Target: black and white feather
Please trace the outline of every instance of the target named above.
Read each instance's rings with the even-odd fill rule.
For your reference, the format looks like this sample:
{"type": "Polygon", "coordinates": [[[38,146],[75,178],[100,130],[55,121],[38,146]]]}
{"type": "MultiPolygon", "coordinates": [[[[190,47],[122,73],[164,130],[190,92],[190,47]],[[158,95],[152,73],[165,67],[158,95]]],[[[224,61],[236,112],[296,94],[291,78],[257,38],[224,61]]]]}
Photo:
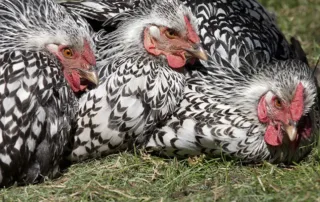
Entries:
{"type": "MultiPolygon", "coordinates": [[[[275,60],[269,62],[264,52],[250,50],[246,45],[233,40],[234,47],[227,50],[237,56],[225,60],[218,48],[213,54],[213,60],[207,63],[208,71],[192,71],[186,81],[184,97],[176,111],[167,123],[157,129],[149,136],[150,138],[145,145],[148,151],[157,153],[161,155],[185,157],[203,154],[218,157],[225,155],[240,159],[244,162],[259,162],[265,160],[275,163],[290,163],[299,161],[307,155],[317,143],[318,139],[320,117],[316,97],[316,91],[315,79],[311,69],[304,63],[298,60],[287,60],[283,61],[275,60]],[[259,121],[257,111],[260,98],[269,92],[276,94],[280,99],[291,102],[299,82],[304,86],[304,108],[303,117],[299,124],[308,124],[303,120],[311,120],[312,133],[310,137],[301,138],[297,149],[288,143],[276,147],[267,144],[264,139],[267,125],[259,121]]],[[[221,40],[214,43],[220,46],[221,40]]]]}
{"type": "MultiPolygon", "coordinates": [[[[203,44],[205,49],[211,54],[213,50],[217,45],[213,45],[213,41],[220,40],[226,43],[229,41],[227,33],[231,34],[248,47],[248,48],[264,52],[269,60],[272,58],[280,59],[297,58],[284,36],[278,28],[275,21],[274,16],[269,13],[262,5],[255,0],[181,0],[194,14],[198,20],[199,28],[199,35],[203,44]]],[[[66,7],[79,13],[88,19],[91,25],[97,30],[102,29],[102,24],[108,19],[109,31],[113,30],[112,28],[116,23],[112,21],[111,17],[126,10],[134,9],[138,7],[144,7],[145,2],[152,3],[152,0],[147,1],[133,0],[122,0],[114,2],[107,0],[101,0],[97,1],[91,0],[64,0],[67,2],[61,3],[66,7]]],[[[229,57],[231,53],[228,52],[220,57],[229,57]]]]}
{"type": "Polygon", "coordinates": [[[78,104],[77,99],[63,76],[62,67],[58,59],[47,50],[46,45],[51,44],[68,44],[75,47],[83,45],[83,39],[87,39],[93,45],[89,32],[89,28],[78,15],[67,13],[64,8],[49,0],[0,0],[0,7],[0,186],[10,186],[16,181],[20,183],[32,183],[37,182],[45,177],[54,177],[60,172],[59,165],[69,137],[71,126],[70,122],[75,116],[78,104]]]}
{"type": "MultiPolygon", "coordinates": [[[[186,85],[166,84],[173,86],[170,91],[185,92],[178,108],[168,122],[164,122],[172,111],[164,113],[166,118],[150,119],[152,113],[141,113],[146,110],[134,100],[126,98],[121,103],[119,92],[133,92],[134,85],[130,84],[130,91],[119,87],[125,82],[110,82],[104,86],[99,87],[100,91],[92,92],[83,100],[82,114],[78,122],[80,126],[75,138],[75,149],[71,155],[74,160],[98,156],[119,150],[119,148],[125,149],[134,144],[138,145],[144,141],[146,134],[151,134],[150,139],[145,145],[148,149],[159,151],[163,154],[183,156],[193,155],[204,153],[215,155],[222,153],[249,161],[255,161],[268,160],[272,162],[287,162],[300,159],[310,151],[312,146],[303,147],[315,143],[315,136],[303,141],[298,152],[293,153],[284,146],[279,149],[272,149],[264,142],[263,137],[265,126],[258,121],[255,111],[259,96],[269,89],[288,90],[288,94],[292,93],[292,89],[298,80],[302,80],[309,87],[308,92],[309,107],[313,106],[315,93],[312,77],[307,66],[297,61],[288,61],[282,62],[273,60],[284,60],[292,58],[299,58],[292,49],[277,26],[273,16],[268,13],[256,0],[223,0],[209,1],[202,0],[190,1],[181,1],[194,12],[198,20],[199,26],[199,35],[204,47],[211,56],[211,62],[207,63],[202,62],[202,66],[209,68],[208,73],[193,71],[189,74],[186,85]],[[277,72],[290,82],[284,86],[280,86],[280,78],[274,76],[277,72]],[[260,86],[257,81],[263,79],[268,80],[263,88],[251,89],[250,85],[260,86]],[[113,118],[108,127],[102,127],[101,119],[113,118]],[[153,132],[153,127],[147,127],[149,122],[152,124],[164,125],[153,132]],[[111,92],[106,102],[102,94],[105,89],[111,92]],[[130,105],[136,114],[129,116],[127,112],[130,105]],[[132,131],[132,133],[118,133],[119,128],[132,131]],[[134,139],[143,132],[142,139],[134,139]],[[298,76],[293,75],[292,70],[297,70],[298,76]],[[114,112],[108,112],[109,106],[113,108],[114,112]],[[246,96],[240,93],[248,92],[246,96]],[[145,117],[139,119],[132,117],[145,117]],[[265,78],[260,78],[260,73],[265,78]]],[[[106,8],[103,12],[97,12],[98,17],[84,14],[88,8],[90,0],[85,0],[77,3],[83,15],[101,26],[116,26],[129,19],[147,5],[152,5],[153,0],[141,1],[135,1],[135,5],[118,11],[128,10],[133,9],[111,19],[106,8]]],[[[135,62],[130,59],[137,53],[136,49],[131,49],[128,53],[110,51],[109,56],[115,56],[119,58],[115,65],[103,69],[100,76],[109,75],[112,68],[118,67],[129,61],[131,66],[135,62]]],[[[107,49],[119,45],[109,40],[118,37],[124,32],[120,25],[120,29],[98,40],[100,44],[115,44],[107,49]]],[[[128,44],[132,41],[138,44],[133,38],[121,38],[128,44]]],[[[175,105],[181,98],[181,94],[173,94],[176,98],[175,105]]],[[[134,27],[136,24],[129,21],[126,27],[134,27]]],[[[175,76],[181,84],[185,83],[184,79],[175,76]]],[[[307,109],[306,114],[313,116],[313,111],[307,109]]],[[[108,54],[100,54],[105,62],[108,54]]],[[[145,86],[138,91],[149,90],[149,86],[145,86]]],[[[164,110],[169,109],[164,105],[158,105],[164,110]]],[[[157,103],[163,103],[160,98],[158,95],[157,103]]],[[[119,78],[125,74],[119,71],[119,78]]],[[[167,81],[174,78],[166,76],[167,81]]],[[[99,1],[100,6],[106,1],[99,1]]],[[[127,45],[121,49],[127,50],[127,45]]],[[[69,9],[74,8],[65,4],[69,9]]],[[[313,124],[316,129],[318,124],[313,124]]],[[[129,65],[123,65],[129,69],[129,65]]],[[[148,19],[139,18],[143,21],[148,19]]]]}
{"type": "Polygon", "coordinates": [[[56,2],[78,13],[84,17],[88,19],[92,19],[98,21],[104,21],[113,17],[116,15],[125,11],[134,9],[140,2],[140,0],[101,0],[93,1],[95,0],[56,0],[56,2]]]}
{"type": "Polygon", "coordinates": [[[84,17],[91,26],[93,30],[98,31],[101,29],[106,29],[110,31],[114,30],[115,24],[113,23],[109,25],[108,29],[102,25],[106,20],[110,20],[118,14],[126,11],[131,10],[138,6],[140,4],[140,0],[54,0],[64,6],[69,10],[77,13],[84,17]]]}
{"type": "MultiPolygon", "coordinates": [[[[269,61],[271,58],[284,59],[295,57],[292,52],[289,45],[284,36],[278,28],[273,16],[259,3],[255,0],[216,0],[212,1],[204,0],[182,0],[195,14],[199,22],[199,30],[202,41],[206,50],[212,53],[213,48],[217,48],[215,41],[219,40],[224,42],[231,46],[228,42],[228,34],[230,34],[245,45],[248,49],[262,51],[266,56],[269,61]]],[[[231,53],[227,52],[225,55],[221,54],[221,57],[229,57],[231,53]]]]}
{"type": "Polygon", "coordinates": [[[101,82],[99,86],[81,98],[80,103],[80,109],[77,121],[78,128],[74,137],[74,143],[71,158],[74,161],[82,160],[91,157],[97,157],[125,149],[133,145],[133,142],[144,142],[145,137],[143,134],[153,129],[157,123],[162,122],[174,111],[182,96],[185,79],[183,72],[178,72],[169,67],[168,63],[165,57],[159,56],[155,56],[147,52],[143,44],[143,32],[145,28],[152,25],[163,26],[184,31],[185,27],[184,15],[190,19],[190,23],[196,28],[195,18],[189,10],[175,0],[159,0],[154,4],[146,3],[145,6],[120,14],[114,19],[120,22],[118,28],[113,32],[100,31],[95,39],[98,51],[98,59],[97,64],[100,68],[99,75],[101,82]]]}

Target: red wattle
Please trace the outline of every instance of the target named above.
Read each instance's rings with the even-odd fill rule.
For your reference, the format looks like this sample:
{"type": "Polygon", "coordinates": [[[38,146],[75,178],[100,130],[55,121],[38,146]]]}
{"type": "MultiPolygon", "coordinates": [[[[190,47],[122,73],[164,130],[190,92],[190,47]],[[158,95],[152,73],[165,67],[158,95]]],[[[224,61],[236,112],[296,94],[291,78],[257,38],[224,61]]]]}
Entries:
{"type": "Polygon", "coordinates": [[[82,91],[83,89],[80,84],[80,78],[77,72],[75,71],[70,72],[72,73],[66,72],[64,72],[64,75],[69,84],[71,88],[74,92],[82,91]]]}
{"type": "Polygon", "coordinates": [[[186,60],[183,54],[179,55],[166,54],[167,59],[168,63],[171,68],[181,68],[185,65],[186,61],[186,60]]]}
{"type": "Polygon", "coordinates": [[[185,65],[186,61],[186,59],[184,53],[182,52],[174,55],[157,49],[153,40],[149,37],[147,33],[147,29],[145,30],[144,39],[144,46],[148,53],[157,56],[161,54],[165,55],[167,59],[168,63],[168,65],[172,68],[181,68],[185,65]]]}
{"type": "Polygon", "coordinates": [[[273,146],[278,146],[282,144],[282,138],[283,138],[281,133],[281,129],[280,127],[276,128],[276,126],[272,125],[268,125],[268,126],[265,133],[264,138],[265,142],[270,145],[273,146]]]}
{"type": "Polygon", "coordinates": [[[310,118],[311,117],[305,116],[307,117],[302,117],[304,118],[300,121],[303,121],[303,125],[302,123],[300,127],[298,127],[298,134],[302,134],[300,135],[304,138],[309,138],[311,137],[312,127],[312,122],[310,118]]]}

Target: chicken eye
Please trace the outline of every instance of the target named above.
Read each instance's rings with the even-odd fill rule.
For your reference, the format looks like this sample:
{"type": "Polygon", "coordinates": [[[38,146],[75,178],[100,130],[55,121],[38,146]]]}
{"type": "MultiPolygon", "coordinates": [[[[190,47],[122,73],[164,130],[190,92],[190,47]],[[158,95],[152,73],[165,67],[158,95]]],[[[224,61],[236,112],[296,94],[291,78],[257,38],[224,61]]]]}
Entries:
{"type": "Polygon", "coordinates": [[[170,39],[176,38],[178,35],[176,31],[172,29],[168,29],[165,31],[165,35],[170,39]]]}
{"type": "Polygon", "coordinates": [[[72,49],[68,48],[64,48],[62,51],[64,57],[69,58],[73,57],[73,53],[72,49]]]}
{"type": "Polygon", "coordinates": [[[274,100],[274,106],[279,109],[283,108],[282,107],[282,103],[280,99],[276,97],[274,100]]]}

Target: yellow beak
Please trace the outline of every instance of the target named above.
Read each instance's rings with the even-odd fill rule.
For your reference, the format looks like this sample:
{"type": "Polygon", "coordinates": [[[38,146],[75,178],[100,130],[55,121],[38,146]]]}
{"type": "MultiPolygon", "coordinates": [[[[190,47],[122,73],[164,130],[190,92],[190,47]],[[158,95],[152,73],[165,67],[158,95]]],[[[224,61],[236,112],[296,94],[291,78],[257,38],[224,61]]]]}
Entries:
{"type": "Polygon", "coordinates": [[[292,141],[296,140],[297,134],[297,122],[293,121],[292,122],[290,119],[289,124],[284,124],[284,128],[287,134],[290,141],[292,141]]]}
{"type": "Polygon", "coordinates": [[[99,79],[95,71],[93,70],[87,70],[79,68],[75,68],[79,73],[80,77],[88,81],[93,84],[94,84],[94,87],[98,85],[99,83],[99,79]]]}
{"type": "Polygon", "coordinates": [[[187,53],[193,57],[206,61],[208,60],[208,56],[206,52],[203,48],[201,44],[194,44],[192,48],[186,49],[184,49],[188,52],[187,53]]]}

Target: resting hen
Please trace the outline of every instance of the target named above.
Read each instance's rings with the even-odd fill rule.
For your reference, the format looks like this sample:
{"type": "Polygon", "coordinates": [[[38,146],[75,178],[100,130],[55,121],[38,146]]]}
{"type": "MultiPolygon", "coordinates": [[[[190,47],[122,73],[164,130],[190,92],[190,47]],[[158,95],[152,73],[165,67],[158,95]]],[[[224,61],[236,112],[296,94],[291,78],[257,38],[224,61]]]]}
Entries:
{"type": "Polygon", "coordinates": [[[207,56],[199,43],[196,20],[190,11],[177,0],[161,0],[152,2],[146,0],[140,8],[121,13],[111,20],[118,23],[117,29],[111,33],[101,30],[95,38],[98,54],[97,64],[101,81],[98,87],[81,98],[76,132],[74,138],[71,159],[76,161],[108,154],[127,148],[134,143],[144,142],[145,134],[153,129],[159,122],[163,122],[172,114],[182,97],[185,83],[184,66],[198,58],[206,60],[207,56]]]}
{"type": "Polygon", "coordinates": [[[98,83],[97,76],[93,68],[96,63],[92,41],[89,28],[81,17],[75,14],[70,14],[62,7],[50,0],[26,0],[22,1],[12,0],[1,0],[0,5],[0,186],[9,186],[16,182],[20,184],[40,182],[45,177],[56,177],[60,170],[60,165],[70,136],[71,124],[77,111],[78,101],[76,94],[82,92],[98,83]]]}
{"type": "MultiPolygon", "coordinates": [[[[289,163],[296,162],[304,158],[317,143],[319,131],[319,112],[317,108],[319,104],[316,98],[316,89],[315,78],[311,69],[304,63],[299,60],[287,60],[283,61],[275,60],[267,63],[268,59],[263,51],[251,51],[243,44],[233,38],[234,45],[230,51],[236,53],[232,60],[226,60],[220,55],[221,51],[215,51],[214,56],[207,64],[207,71],[192,71],[188,77],[184,91],[184,98],[168,122],[149,135],[150,139],[146,142],[145,147],[150,151],[156,152],[162,155],[186,157],[204,153],[209,155],[216,156],[226,155],[240,159],[244,162],[259,162],[266,160],[275,163],[289,163]]],[[[221,41],[216,41],[216,45],[220,46],[221,41]]]]}

